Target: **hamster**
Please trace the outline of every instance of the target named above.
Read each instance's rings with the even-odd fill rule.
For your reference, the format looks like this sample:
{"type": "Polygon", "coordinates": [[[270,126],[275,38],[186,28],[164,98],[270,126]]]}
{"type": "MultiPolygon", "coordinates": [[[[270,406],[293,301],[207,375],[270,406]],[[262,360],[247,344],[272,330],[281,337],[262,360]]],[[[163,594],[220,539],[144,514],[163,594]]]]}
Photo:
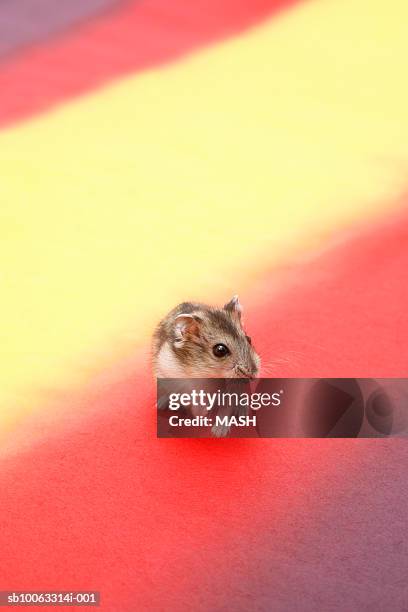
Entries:
{"type": "MultiPolygon", "coordinates": [[[[245,333],[242,322],[242,307],[236,295],[222,308],[217,308],[197,303],[185,302],[177,306],[160,322],[153,336],[153,364],[156,377],[161,378],[191,379],[196,378],[234,378],[253,379],[259,374],[260,358],[252,345],[250,337],[245,333]]],[[[214,425],[211,431],[215,437],[225,437],[229,431],[229,426],[214,425]]],[[[234,408],[229,408],[228,413],[235,414],[234,408]]],[[[227,414],[223,408],[223,415],[227,414]]]]}
{"type": "Polygon", "coordinates": [[[221,309],[197,303],[185,302],[178,305],[160,322],[153,336],[153,362],[155,375],[159,378],[255,378],[259,372],[260,358],[251,343],[250,337],[245,334],[242,323],[242,308],[237,295],[221,309]]]}

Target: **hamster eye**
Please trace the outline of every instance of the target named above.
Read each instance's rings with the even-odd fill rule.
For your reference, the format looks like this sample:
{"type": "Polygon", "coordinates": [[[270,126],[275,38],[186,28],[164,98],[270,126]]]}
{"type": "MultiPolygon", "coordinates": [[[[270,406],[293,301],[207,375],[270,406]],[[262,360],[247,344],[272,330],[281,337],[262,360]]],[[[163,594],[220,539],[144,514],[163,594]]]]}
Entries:
{"type": "Polygon", "coordinates": [[[245,335],[246,339],[250,345],[252,344],[251,337],[250,338],[247,334],[246,337],[245,335]]]}
{"type": "Polygon", "coordinates": [[[216,344],[213,348],[213,353],[215,357],[220,358],[227,356],[230,352],[228,348],[223,344],[216,344]]]}

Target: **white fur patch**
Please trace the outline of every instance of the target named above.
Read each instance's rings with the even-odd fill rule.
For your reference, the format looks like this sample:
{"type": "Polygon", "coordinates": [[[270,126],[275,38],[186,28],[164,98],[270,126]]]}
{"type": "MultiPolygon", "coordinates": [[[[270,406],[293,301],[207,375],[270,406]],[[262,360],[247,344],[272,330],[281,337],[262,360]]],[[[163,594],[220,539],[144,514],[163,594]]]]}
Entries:
{"type": "Polygon", "coordinates": [[[163,345],[159,352],[156,363],[157,363],[157,378],[181,378],[185,377],[185,372],[179,363],[171,348],[167,342],[163,344],[163,345]]]}

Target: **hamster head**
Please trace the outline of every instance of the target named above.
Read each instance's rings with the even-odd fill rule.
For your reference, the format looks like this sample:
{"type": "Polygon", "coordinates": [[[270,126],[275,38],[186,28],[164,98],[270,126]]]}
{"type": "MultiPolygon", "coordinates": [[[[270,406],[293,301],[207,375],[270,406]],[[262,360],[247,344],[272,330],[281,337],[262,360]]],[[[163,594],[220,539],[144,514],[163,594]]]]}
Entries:
{"type": "Polygon", "coordinates": [[[250,337],[246,335],[242,325],[242,308],[236,295],[224,307],[220,309],[194,304],[184,304],[179,307],[172,319],[172,332],[170,338],[171,349],[184,376],[199,378],[253,378],[258,375],[261,360],[252,345],[250,337]]]}

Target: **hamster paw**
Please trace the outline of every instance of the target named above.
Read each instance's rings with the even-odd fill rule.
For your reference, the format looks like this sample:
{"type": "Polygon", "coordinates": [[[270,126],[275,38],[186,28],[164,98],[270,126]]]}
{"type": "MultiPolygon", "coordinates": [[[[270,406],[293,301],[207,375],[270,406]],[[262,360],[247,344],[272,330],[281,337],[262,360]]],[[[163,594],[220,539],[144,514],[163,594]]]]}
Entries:
{"type": "Polygon", "coordinates": [[[166,410],[168,407],[169,400],[167,396],[168,395],[164,395],[157,399],[157,408],[160,410],[166,410]]]}
{"type": "Polygon", "coordinates": [[[225,437],[229,434],[230,428],[228,425],[213,425],[211,432],[214,437],[225,437]]]}

